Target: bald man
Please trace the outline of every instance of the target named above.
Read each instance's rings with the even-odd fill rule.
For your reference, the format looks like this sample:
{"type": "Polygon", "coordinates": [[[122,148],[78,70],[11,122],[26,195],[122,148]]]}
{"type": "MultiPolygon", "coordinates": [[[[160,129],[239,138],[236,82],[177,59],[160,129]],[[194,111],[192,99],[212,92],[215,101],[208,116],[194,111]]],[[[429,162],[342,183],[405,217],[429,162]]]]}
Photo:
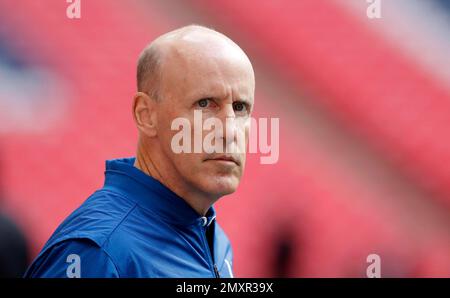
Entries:
{"type": "Polygon", "coordinates": [[[217,223],[213,205],[219,198],[236,191],[245,167],[245,147],[248,142],[250,115],[253,108],[255,83],[254,73],[249,59],[239,46],[221,33],[201,26],[191,25],[160,36],[145,48],[139,57],[137,71],[137,92],[134,97],[132,112],[139,134],[136,157],[106,161],[105,181],[104,186],[93,194],[58,227],[28,270],[24,277],[233,277],[231,245],[225,233],[217,223]]]}

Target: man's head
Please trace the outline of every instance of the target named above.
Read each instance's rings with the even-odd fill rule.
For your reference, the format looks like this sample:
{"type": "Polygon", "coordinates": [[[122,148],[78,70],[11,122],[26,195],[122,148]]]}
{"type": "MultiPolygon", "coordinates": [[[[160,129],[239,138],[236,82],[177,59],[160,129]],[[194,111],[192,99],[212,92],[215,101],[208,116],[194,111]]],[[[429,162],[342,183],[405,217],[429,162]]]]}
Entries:
{"type": "Polygon", "coordinates": [[[133,113],[139,132],[139,142],[138,157],[142,153],[150,164],[149,173],[183,197],[196,196],[215,200],[222,196],[235,191],[241,178],[245,164],[245,153],[198,153],[175,153],[171,145],[173,137],[178,131],[171,129],[172,121],[181,117],[188,120],[191,125],[191,147],[193,151],[195,138],[204,138],[213,127],[202,132],[194,129],[194,111],[202,111],[203,124],[208,118],[215,117],[223,122],[223,129],[214,141],[221,142],[224,151],[234,147],[240,134],[244,136],[247,145],[250,122],[250,113],[253,109],[255,82],[253,68],[248,58],[239,46],[223,34],[201,26],[191,25],[162,35],[145,48],[139,57],[137,77],[138,91],[134,98],[133,113]]]}

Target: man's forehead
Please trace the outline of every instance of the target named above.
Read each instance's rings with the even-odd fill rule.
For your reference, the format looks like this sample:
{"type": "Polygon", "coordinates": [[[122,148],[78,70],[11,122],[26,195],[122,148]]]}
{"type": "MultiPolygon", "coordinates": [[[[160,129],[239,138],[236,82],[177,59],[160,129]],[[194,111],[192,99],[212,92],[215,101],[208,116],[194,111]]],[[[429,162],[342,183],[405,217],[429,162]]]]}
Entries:
{"type": "Polygon", "coordinates": [[[195,63],[199,60],[201,61],[207,58],[226,58],[230,60],[242,60],[247,62],[251,68],[251,63],[242,49],[230,39],[224,35],[208,28],[197,26],[189,26],[170,32],[156,39],[154,43],[160,53],[161,62],[164,64],[164,62],[176,60],[177,63],[193,61],[195,63]]]}
{"type": "MultiPolygon", "coordinates": [[[[232,85],[241,93],[251,93],[254,88],[254,75],[252,66],[248,58],[241,48],[228,38],[222,34],[206,28],[194,28],[177,30],[162,36],[155,41],[160,53],[160,69],[162,77],[162,84],[166,90],[172,93],[177,92],[188,93],[193,95],[212,92],[219,93],[226,93],[222,90],[224,84],[232,85]]],[[[245,95],[247,98],[251,95],[245,95]]]]}
{"type": "Polygon", "coordinates": [[[254,79],[253,70],[246,65],[233,62],[232,60],[217,59],[209,57],[199,57],[180,61],[176,59],[171,60],[163,69],[163,82],[166,87],[170,88],[174,88],[186,94],[210,93],[221,94],[226,93],[229,86],[235,90],[239,90],[239,93],[250,93],[254,88],[254,79]]]}
{"type": "Polygon", "coordinates": [[[240,62],[245,61],[251,68],[251,64],[248,58],[242,50],[238,46],[227,41],[220,37],[207,35],[200,36],[195,37],[190,35],[183,38],[174,40],[164,44],[160,47],[162,62],[171,61],[179,63],[186,63],[193,62],[191,63],[226,60],[230,63],[238,61],[240,62]]]}
{"type": "Polygon", "coordinates": [[[234,81],[225,81],[220,78],[217,79],[210,77],[206,78],[197,84],[192,84],[183,86],[184,88],[180,90],[186,98],[193,99],[193,100],[197,99],[210,97],[217,98],[225,98],[230,96],[251,102],[253,97],[253,93],[254,89],[251,81],[236,80],[234,81]]]}

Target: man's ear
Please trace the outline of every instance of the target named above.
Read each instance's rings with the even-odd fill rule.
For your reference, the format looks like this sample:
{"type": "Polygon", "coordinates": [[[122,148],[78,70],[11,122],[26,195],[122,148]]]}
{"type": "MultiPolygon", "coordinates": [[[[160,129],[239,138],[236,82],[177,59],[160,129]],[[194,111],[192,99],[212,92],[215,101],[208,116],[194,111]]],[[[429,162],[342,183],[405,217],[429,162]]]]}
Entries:
{"type": "Polygon", "coordinates": [[[141,132],[150,137],[156,136],[157,132],[157,117],[156,108],[157,102],[153,99],[149,97],[146,93],[141,92],[137,92],[133,99],[133,115],[136,125],[141,132]]]}

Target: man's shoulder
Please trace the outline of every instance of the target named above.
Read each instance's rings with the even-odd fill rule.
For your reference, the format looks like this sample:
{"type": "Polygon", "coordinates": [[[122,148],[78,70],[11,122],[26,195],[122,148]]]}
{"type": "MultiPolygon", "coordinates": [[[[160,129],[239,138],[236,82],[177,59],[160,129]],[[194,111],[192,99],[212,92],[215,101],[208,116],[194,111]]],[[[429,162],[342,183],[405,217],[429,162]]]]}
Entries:
{"type": "Polygon", "coordinates": [[[36,278],[45,277],[49,278],[76,277],[120,277],[118,269],[115,263],[105,251],[94,242],[89,239],[77,238],[79,239],[70,239],[64,240],[55,244],[44,251],[38,256],[30,266],[24,276],[27,278],[36,278]]]}
{"type": "Polygon", "coordinates": [[[101,189],[94,193],[75,210],[63,221],[50,238],[44,248],[48,247],[65,240],[83,238],[91,240],[101,247],[114,231],[126,218],[133,210],[136,204],[116,193],[101,189]]]}
{"type": "Polygon", "coordinates": [[[33,263],[33,268],[40,264],[39,267],[47,267],[43,260],[55,259],[64,263],[63,255],[67,249],[73,250],[74,249],[89,255],[93,256],[92,259],[102,259],[98,256],[104,255],[105,259],[109,259],[103,247],[114,232],[126,219],[134,209],[136,205],[133,201],[128,199],[117,193],[108,190],[100,189],[95,192],[90,196],[60,224],[44,246],[40,253],[33,263]]]}

